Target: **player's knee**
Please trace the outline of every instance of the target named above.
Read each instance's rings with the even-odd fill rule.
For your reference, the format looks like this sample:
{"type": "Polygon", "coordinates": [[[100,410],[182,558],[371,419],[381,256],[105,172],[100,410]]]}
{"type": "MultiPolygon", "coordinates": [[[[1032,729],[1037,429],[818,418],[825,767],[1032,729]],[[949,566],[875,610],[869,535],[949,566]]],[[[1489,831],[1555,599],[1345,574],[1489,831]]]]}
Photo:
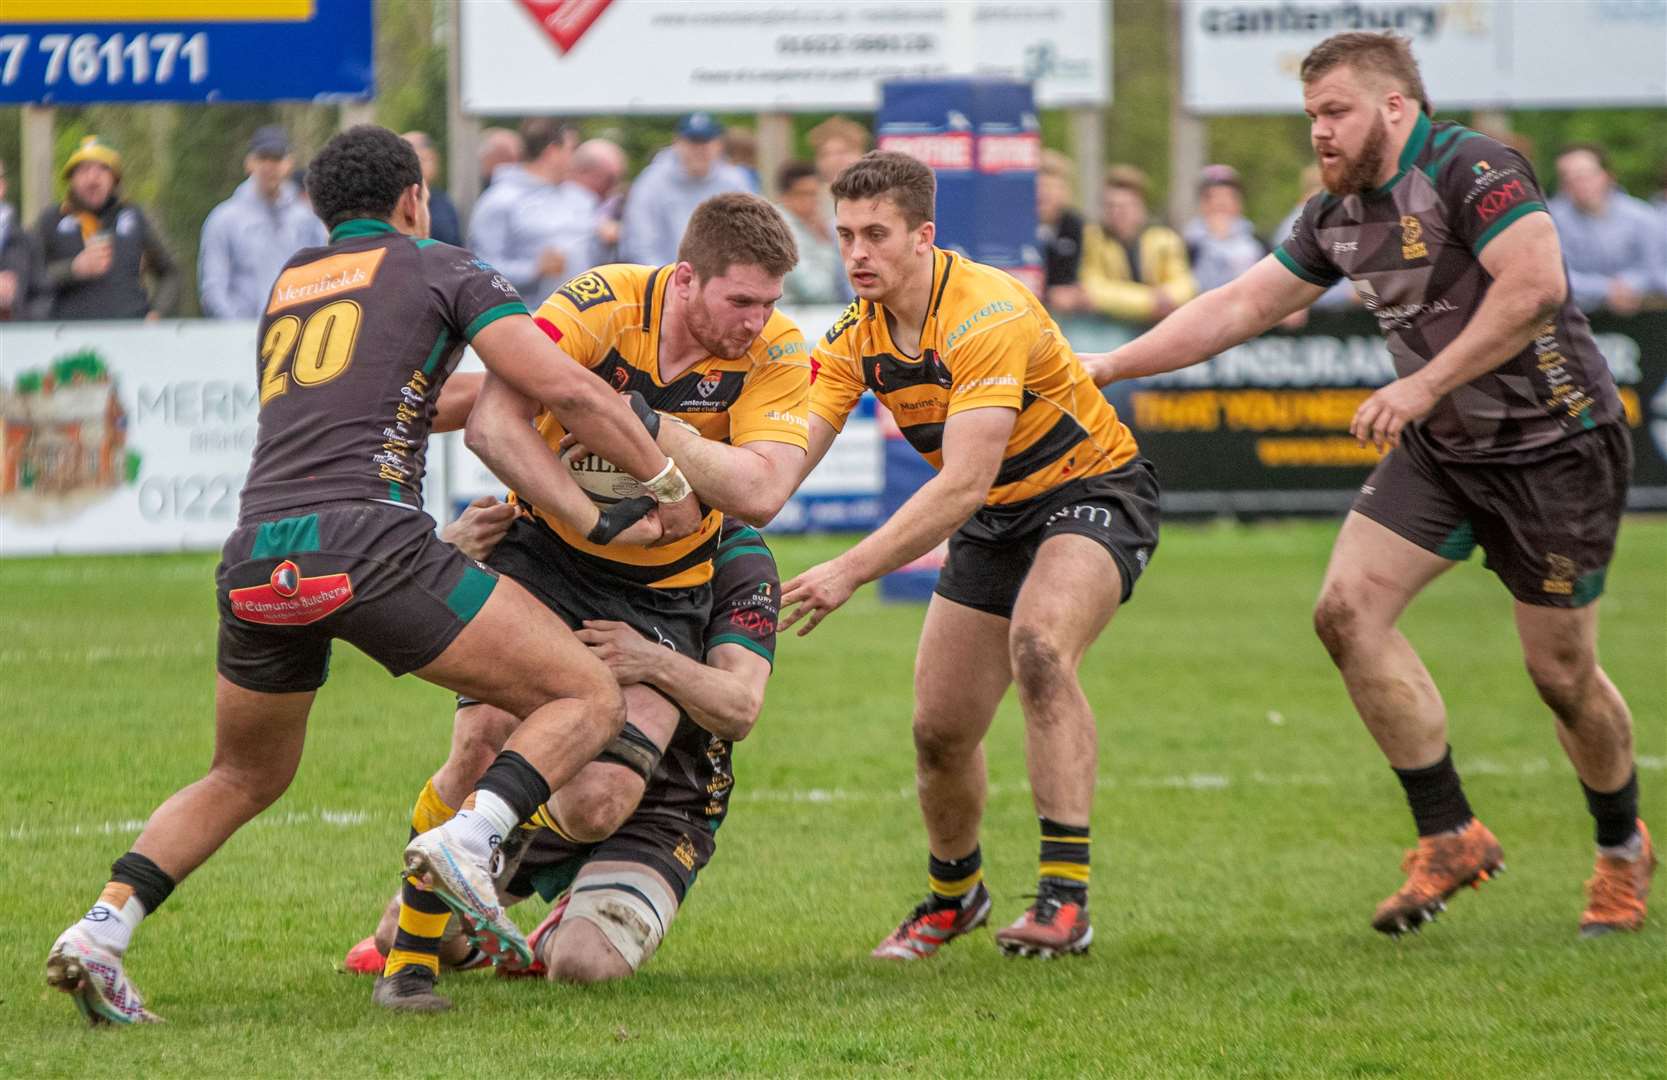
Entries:
{"type": "Polygon", "coordinates": [[[913,736],[918,767],[924,772],[934,772],[950,768],[960,763],[976,748],[978,741],[950,725],[935,722],[930,718],[917,715],[913,729],[913,736]]]}
{"type": "Polygon", "coordinates": [[[1596,659],[1589,651],[1574,645],[1552,645],[1527,651],[1525,661],[1529,675],[1543,701],[1565,722],[1575,712],[1588,689],[1596,672],[1596,659]]]}
{"type": "Polygon", "coordinates": [[[555,944],[546,975],[552,981],[580,985],[587,985],[625,979],[634,974],[634,969],[601,932],[576,921],[573,931],[564,932],[555,944]]]}
{"type": "Polygon", "coordinates": [[[565,799],[560,812],[560,824],[573,840],[585,843],[594,843],[606,839],[614,833],[629,815],[632,808],[612,791],[601,791],[583,798],[571,800],[571,806],[565,799]]]}
{"type": "Polygon", "coordinates": [[[220,760],[216,760],[211,767],[210,776],[224,788],[228,788],[258,811],[272,805],[287,789],[295,773],[294,767],[286,768],[280,765],[269,768],[220,760]]]}
{"type": "Polygon", "coordinates": [[[1313,614],[1313,625],[1316,634],[1334,662],[1341,663],[1352,645],[1359,623],[1358,609],[1350,601],[1342,589],[1329,586],[1321,595],[1315,606],[1313,614]]]}
{"type": "Polygon", "coordinates": [[[1064,690],[1072,678],[1072,673],[1064,655],[1050,634],[1038,627],[1015,624],[1010,635],[1010,656],[1014,677],[1022,701],[1039,702],[1049,700],[1064,690]]]}

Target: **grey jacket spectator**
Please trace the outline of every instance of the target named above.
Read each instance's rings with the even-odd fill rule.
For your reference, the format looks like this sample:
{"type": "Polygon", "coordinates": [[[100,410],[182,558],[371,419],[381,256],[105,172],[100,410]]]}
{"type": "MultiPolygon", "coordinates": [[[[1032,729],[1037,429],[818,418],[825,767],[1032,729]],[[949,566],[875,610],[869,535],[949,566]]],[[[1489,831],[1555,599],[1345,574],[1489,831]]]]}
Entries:
{"type": "Polygon", "coordinates": [[[805,162],[787,162],[778,172],[779,205],[797,243],[799,262],[783,281],[783,302],[790,305],[841,305],[849,303],[853,296],[845,274],[836,239],[826,213],[826,195],[813,164],[805,162]]]}
{"type": "Polygon", "coordinates": [[[60,207],[47,209],[36,223],[36,242],[41,251],[52,296],[47,314],[50,319],[138,319],[174,314],[181,291],[178,265],[141,209],[120,199],[117,190],[121,175],[121,155],[90,135],[66,162],[63,173],[69,182],[69,195],[60,207]],[[154,279],[154,294],[146,293],[142,277],[148,272],[154,279]]]}
{"type": "Polygon", "coordinates": [[[1244,215],[1241,183],[1237,171],[1226,165],[1210,165],[1201,172],[1197,216],[1183,231],[1194,276],[1201,292],[1227,283],[1247,271],[1268,253],[1268,248],[1256,235],[1252,224],[1244,215]]]}
{"type": "Polygon", "coordinates": [[[620,248],[622,261],[660,266],[675,260],[685,226],[697,205],[709,197],[726,192],[751,192],[751,183],[742,171],[721,158],[722,126],[706,113],[694,113],[680,120],[674,145],[660,152],[635,180],[627,197],[621,228],[620,248]]]}
{"type": "Polygon", "coordinates": [[[593,192],[567,178],[576,140],[572,128],[556,120],[538,119],[522,125],[530,159],[523,165],[498,167],[492,185],[475,204],[468,232],[468,247],[504,275],[533,306],[569,277],[588,268],[599,198],[593,192]]]}
{"type": "Polygon", "coordinates": [[[290,177],[292,163],[288,141],[282,130],[274,127],[257,130],[244,165],[250,174],[229,199],[215,207],[206,218],[201,235],[198,265],[200,302],[205,317],[257,319],[267,304],[270,288],[287,261],[298,249],[327,243],[326,231],[290,177]]]}
{"type": "Polygon", "coordinates": [[[1604,308],[1626,315],[1637,311],[1643,295],[1667,293],[1667,245],[1658,214],[1646,203],[1618,189],[1599,148],[1581,145],[1565,149],[1556,160],[1560,192],[1546,204],[1556,227],[1568,272],[1571,292],[1576,304],[1584,310],[1604,308]]]}
{"type": "Polygon", "coordinates": [[[44,268],[35,244],[13,207],[3,201],[6,191],[6,178],[3,165],[0,165],[0,321],[18,321],[43,317],[49,298],[43,294],[44,268]]]}

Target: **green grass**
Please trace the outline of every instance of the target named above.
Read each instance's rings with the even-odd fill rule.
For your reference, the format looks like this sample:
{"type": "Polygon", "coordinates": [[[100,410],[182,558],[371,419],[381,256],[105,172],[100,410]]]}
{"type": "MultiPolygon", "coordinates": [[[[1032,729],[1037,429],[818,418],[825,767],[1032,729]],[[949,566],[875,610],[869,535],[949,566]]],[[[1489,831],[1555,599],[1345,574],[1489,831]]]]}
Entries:
{"type": "MultiPolygon", "coordinates": [[[[333,970],[344,948],[369,930],[393,882],[412,796],[445,751],[451,709],[444,691],[387,675],[345,645],[316,708],[306,758],[292,791],[189,881],[141,931],[129,961],[164,1027],[91,1033],[39,978],[51,938],[92,899],[145,813],[207,764],[215,616],[208,556],[0,562],[0,688],[6,708],[0,790],[0,1075],[342,1076],[796,1074],[1236,1076],[1667,1076],[1667,916],[1637,934],[1582,943],[1574,930],[1591,861],[1591,824],[1546,712],[1522,672],[1504,590],[1476,561],[1438,581],[1404,622],[1446,695],[1470,799],[1504,843],[1511,872],[1478,894],[1465,893],[1431,931],[1396,944],[1368,930],[1371,907],[1398,882],[1397,862],[1413,831],[1400,794],[1308,626],[1334,525],[1172,526],[1139,594],[1088,656],[1083,675],[1102,727],[1093,906],[1098,942],[1089,957],[1046,963],[1005,961],[982,931],[929,963],[886,967],[865,957],[922,892],[925,848],[912,793],[909,672],[922,609],[881,605],[868,589],[809,638],[784,640],[763,721],[737,754],[738,792],[717,853],[657,957],[629,984],[580,991],[466,975],[447,980],[458,1009],[443,1017],[389,1017],[370,1006],[368,982],[333,970]]],[[[1629,520],[1603,605],[1603,659],[1634,709],[1646,815],[1666,830],[1667,521],[1629,520]]],[[[989,739],[992,790],[983,843],[999,921],[1017,916],[1034,873],[1036,830],[1024,779],[1018,711],[1009,699],[989,739]]],[[[779,540],[787,574],[839,550],[843,540],[779,540]]]]}

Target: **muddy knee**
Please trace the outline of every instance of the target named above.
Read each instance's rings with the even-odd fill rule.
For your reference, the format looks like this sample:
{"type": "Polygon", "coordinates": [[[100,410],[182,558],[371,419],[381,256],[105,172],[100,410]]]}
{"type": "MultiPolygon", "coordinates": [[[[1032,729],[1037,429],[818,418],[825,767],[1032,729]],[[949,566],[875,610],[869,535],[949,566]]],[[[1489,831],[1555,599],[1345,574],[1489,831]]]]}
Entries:
{"type": "Polygon", "coordinates": [[[1022,702],[1043,702],[1058,694],[1074,681],[1074,675],[1062,652],[1047,633],[1036,627],[1017,625],[1011,630],[1010,651],[1013,673],[1022,702]]]}
{"type": "Polygon", "coordinates": [[[1341,663],[1353,644],[1360,624],[1359,610],[1347,598],[1341,589],[1333,587],[1326,590],[1316,604],[1313,614],[1313,625],[1316,634],[1335,663],[1341,663]]]}

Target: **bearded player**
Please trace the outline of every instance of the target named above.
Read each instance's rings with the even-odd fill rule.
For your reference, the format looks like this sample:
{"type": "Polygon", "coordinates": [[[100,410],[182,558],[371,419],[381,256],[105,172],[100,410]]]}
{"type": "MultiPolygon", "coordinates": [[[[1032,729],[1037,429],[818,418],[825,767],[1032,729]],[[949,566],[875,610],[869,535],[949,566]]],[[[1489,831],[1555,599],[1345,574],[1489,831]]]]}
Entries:
{"type": "Polygon", "coordinates": [[[1625,504],[1632,451],[1616,386],[1583,315],[1572,303],[1558,237],[1529,163],[1513,149],[1452,122],[1431,122],[1432,109],[1407,40],[1390,34],[1350,33],[1328,38],[1308,54],[1301,68],[1305,107],[1325,189],[1309,200],[1283,245],[1244,276],[1191,302],[1144,336],[1094,362],[1098,382],[1156,374],[1202,361],[1272,327],[1348,276],[1388,339],[1398,378],[1362,403],[1350,428],[1361,442],[1390,448],[1362,488],[1340,530],[1315,610],[1315,626],[1361,717],[1405,789],[1419,838],[1403,885],[1377,907],[1371,925],[1392,936],[1421,927],[1464,885],[1484,882],[1502,867],[1501,845],[1472,812],[1453,762],[1443,702],[1427,670],[1395,624],[1413,597],[1478,546],[1514,600],[1515,621],[1529,676],[1557,720],[1557,734],[1578,775],[1596,828],[1596,865],[1579,925],[1583,937],[1640,928],[1656,861],[1648,831],[1640,818],[1630,713],[1597,658],[1598,603],[1625,504]]]}
{"type": "Polygon", "coordinates": [[[576,427],[594,449],[655,489],[661,526],[676,536],[694,529],[698,518],[687,485],[619,395],[566,357],[535,325],[508,282],[466,251],[428,240],[428,194],[414,150],[386,129],[360,125],[334,137],[309,168],[308,193],[330,232],[330,244],[294,255],[274,285],[258,332],[259,431],[236,528],[226,542],[216,581],[220,612],[215,753],[208,774],[157,808],[87,914],[58,938],[47,960],[48,984],[69,994],[91,1024],[154,1021],[125,972],[124,957],[135,927],[237,830],[284,793],[300,761],[310,705],[325,677],[333,638],[348,640],[388,667],[495,703],[515,718],[514,731],[475,788],[472,809],[407,848],[407,866],[423,873],[483,933],[521,939],[490,893],[492,845],[578,771],[618,731],[625,714],[616,681],[559,621],[523,590],[438,541],[421,505],[424,453],[437,399],[466,344],[474,347],[490,371],[576,427]]]}
{"type": "Polygon", "coordinates": [[[873,151],[843,171],[833,186],[839,244],[858,298],[816,348],[809,463],[819,461],[864,391],[872,391],[937,473],[879,529],[838,558],[808,570],[784,586],[785,628],[804,618],[804,634],[849,598],[854,589],[949,542],[949,554],[928,609],[916,660],[914,733],[918,788],[929,843],[928,896],[873,953],[879,958],[920,959],[987,920],[992,902],[983,881],[979,833],[987,783],[981,741],[1009,684],[1016,681],[1026,727],[1026,758],[1042,835],[1037,901],[996,939],[1008,954],[1045,956],[1086,951],[1093,937],[1087,909],[1090,827],[1098,750],[1095,719],[1076,676],[1084,652],[1130,595],[1158,541],[1158,490],[1152,469],[1036,298],[1011,276],[934,246],[935,177],[929,168],[906,155],[873,151]]]}
{"type": "MultiPolygon", "coordinates": [[[[800,480],[807,441],[808,348],[793,322],[773,309],[798,254],[791,233],[775,207],[755,196],[731,193],[702,202],[686,227],[676,263],[661,267],[614,265],[596,268],[567,282],[540,306],[537,320],[565,342],[572,356],[616,388],[685,423],[660,426],[661,443],[683,464],[709,513],[688,538],[652,546],[633,535],[599,535],[597,509],[580,496],[555,453],[570,430],[534,400],[488,376],[467,422],[467,443],[513,491],[512,501],[523,510],[486,563],[524,585],[575,631],[590,619],[620,623],[695,662],[704,655],[714,558],[726,512],[755,525],[772,519],[800,480]]],[[[630,817],[679,726],[680,706],[651,682],[626,687],[627,723],[601,756],[548,800],[552,824],[574,843],[602,842],[630,817]]],[[[416,1011],[444,1009],[450,1003],[433,991],[448,908],[408,882],[396,937],[374,996],[387,1008],[416,1011]]],[[[491,705],[460,698],[450,757],[418,798],[412,828],[420,831],[449,816],[496,754],[513,718],[491,705]]]]}

